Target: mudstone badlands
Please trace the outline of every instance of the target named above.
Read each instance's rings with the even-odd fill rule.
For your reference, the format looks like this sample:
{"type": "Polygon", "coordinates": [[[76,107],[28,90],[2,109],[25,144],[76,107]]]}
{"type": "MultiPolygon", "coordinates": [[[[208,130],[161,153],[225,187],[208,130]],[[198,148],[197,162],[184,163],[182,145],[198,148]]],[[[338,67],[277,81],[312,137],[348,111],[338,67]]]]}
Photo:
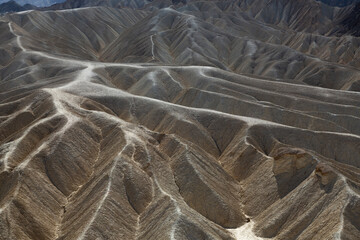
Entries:
{"type": "Polygon", "coordinates": [[[211,1],[69,0],[46,9],[7,14],[0,17],[0,240],[50,239],[191,240],[225,239],[250,240],[267,239],[300,240],[360,240],[360,29],[358,21],[360,5],[353,4],[345,7],[335,7],[311,0],[215,0],[211,1]]]}

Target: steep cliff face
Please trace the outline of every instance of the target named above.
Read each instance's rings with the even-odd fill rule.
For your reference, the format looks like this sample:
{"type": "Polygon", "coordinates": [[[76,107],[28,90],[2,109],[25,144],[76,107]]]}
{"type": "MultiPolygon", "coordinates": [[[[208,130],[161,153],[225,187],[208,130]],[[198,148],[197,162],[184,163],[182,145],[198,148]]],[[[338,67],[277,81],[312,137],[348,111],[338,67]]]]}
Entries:
{"type": "Polygon", "coordinates": [[[311,0],[291,1],[283,0],[261,1],[128,1],[100,1],[68,1],[57,10],[32,11],[5,15],[0,18],[0,239],[135,239],[139,240],[184,239],[358,239],[360,226],[360,41],[352,27],[345,31],[343,22],[356,12],[354,8],[334,8],[311,0]],[[95,8],[90,4],[105,4],[95,8]],[[62,9],[76,6],[86,8],[62,9]]]}

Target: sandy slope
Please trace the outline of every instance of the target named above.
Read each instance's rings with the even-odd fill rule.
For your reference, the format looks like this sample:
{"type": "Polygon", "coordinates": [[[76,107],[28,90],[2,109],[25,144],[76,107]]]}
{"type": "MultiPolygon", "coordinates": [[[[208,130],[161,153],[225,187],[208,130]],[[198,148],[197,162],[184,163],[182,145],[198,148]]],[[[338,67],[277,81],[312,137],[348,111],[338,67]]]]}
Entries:
{"type": "Polygon", "coordinates": [[[4,16],[0,23],[0,239],[357,239],[360,234],[360,134],[359,53],[359,39],[350,35],[336,35],[338,20],[346,16],[348,9],[324,7],[318,3],[306,0],[291,4],[286,1],[276,0],[264,10],[259,1],[198,1],[170,8],[158,9],[156,0],[150,7],[139,10],[127,8],[119,9],[103,7],[56,11],[34,11],[4,16]]]}

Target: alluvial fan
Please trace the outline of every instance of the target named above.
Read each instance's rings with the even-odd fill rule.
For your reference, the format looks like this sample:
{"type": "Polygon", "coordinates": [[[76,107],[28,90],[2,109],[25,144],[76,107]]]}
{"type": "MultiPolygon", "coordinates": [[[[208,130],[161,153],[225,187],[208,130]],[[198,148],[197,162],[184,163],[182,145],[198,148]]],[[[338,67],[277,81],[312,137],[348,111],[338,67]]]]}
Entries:
{"type": "Polygon", "coordinates": [[[355,4],[343,8],[326,5],[314,0],[215,0],[211,1],[69,0],[48,9],[8,14],[0,17],[0,239],[135,239],[139,240],[228,239],[345,239],[356,240],[360,238],[360,38],[356,37],[358,25],[349,19],[358,12],[355,4]]]}

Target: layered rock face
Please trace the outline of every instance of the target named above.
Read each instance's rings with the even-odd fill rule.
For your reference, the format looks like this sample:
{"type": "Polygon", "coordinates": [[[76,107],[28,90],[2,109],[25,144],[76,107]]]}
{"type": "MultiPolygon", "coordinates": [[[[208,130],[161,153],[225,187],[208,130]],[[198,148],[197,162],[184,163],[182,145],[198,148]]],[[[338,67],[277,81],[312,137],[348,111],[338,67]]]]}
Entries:
{"type": "Polygon", "coordinates": [[[353,11],[353,7],[335,8],[310,0],[292,1],[279,0],[267,1],[176,1],[129,1],[126,8],[115,8],[110,0],[108,7],[93,7],[53,11],[35,11],[5,15],[0,20],[0,239],[170,239],[359,239],[360,233],[360,39],[351,35],[351,30],[344,31],[342,23],[353,11]]]}

